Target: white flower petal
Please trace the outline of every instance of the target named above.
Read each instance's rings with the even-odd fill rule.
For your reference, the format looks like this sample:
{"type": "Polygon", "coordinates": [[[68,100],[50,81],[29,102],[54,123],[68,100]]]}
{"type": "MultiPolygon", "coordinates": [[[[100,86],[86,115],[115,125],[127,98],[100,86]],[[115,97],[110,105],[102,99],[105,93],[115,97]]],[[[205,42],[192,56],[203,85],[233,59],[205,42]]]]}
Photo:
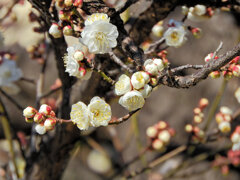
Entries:
{"type": "Polygon", "coordinates": [[[92,126],[96,127],[101,126],[107,126],[109,121],[111,120],[111,108],[109,104],[108,104],[102,99],[98,97],[94,97],[90,102],[89,106],[88,104],[88,109],[90,118],[90,122],[92,126]]]}
{"type": "Polygon", "coordinates": [[[118,81],[115,84],[115,94],[118,95],[122,95],[130,91],[131,91],[132,87],[131,88],[131,83],[130,78],[126,75],[124,74],[120,76],[118,81]]]}
{"type": "Polygon", "coordinates": [[[145,101],[141,93],[135,90],[134,90],[132,91],[131,91],[127,93],[119,99],[119,104],[126,108],[127,110],[131,111],[138,110],[136,109],[142,108],[145,102],[145,101]]]}
{"type": "Polygon", "coordinates": [[[152,87],[150,85],[146,84],[144,85],[144,89],[140,89],[139,91],[142,95],[144,99],[145,98],[149,97],[152,90],[152,87]]]}
{"type": "Polygon", "coordinates": [[[146,82],[145,78],[146,78],[145,74],[142,73],[144,72],[139,71],[141,72],[136,72],[132,75],[131,80],[132,85],[134,88],[135,89],[139,89],[143,87],[144,87],[144,86],[146,82]]]}
{"type": "Polygon", "coordinates": [[[81,130],[87,130],[89,128],[90,122],[87,106],[82,102],[80,100],[79,102],[73,105],[72,104],[72,109],[70,115],[72,122],[77,124],[77,127],[81,130]]]}
{"type": "Polygon", "coordinates": [[[164,33],[164,37],[166,41],[166,43],[168,46],[179,47],[187,40],[185,36],[186,34],[185,28],[182,26],[178,26],[180,27],[172,27],[168,28],[168,30],[164,33]]]}

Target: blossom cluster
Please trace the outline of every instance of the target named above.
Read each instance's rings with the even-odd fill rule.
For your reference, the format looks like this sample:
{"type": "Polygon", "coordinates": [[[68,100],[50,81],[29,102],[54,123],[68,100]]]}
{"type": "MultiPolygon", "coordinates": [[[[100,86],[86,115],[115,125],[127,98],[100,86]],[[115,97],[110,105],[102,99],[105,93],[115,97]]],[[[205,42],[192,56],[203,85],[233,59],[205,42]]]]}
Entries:
{"type": "Polygon", "coordinates": [[[75,14],[73,10],[75,8],[81,8],[83,3],[83,1],[81,0],[56,0],[56,5],[62,10],[59,10],[59,17],[60,21],[58,23],[54,22],[49,29],[49,34],[50,34],[55,38],[60,38],[64,35],[67,36],[71,36],[74,34],[73,23],[73,17],[75,14]]]}
{"type": "Polygon", "coordinates": [[[169,126],[166,122],[162,121],[159,121],[158,123],[153,126],[148,127],[146,131],[146,135],[150,138],[151,144],[151,148],[155,150],[163,151],[169,143],[171,139],[175,134],[175,130],[174,129],[169,127],[169,126]]]}
{"type": "MultiPolygon", "coordinates": [[[[231,79],[233,76],[238,77],[240,77],[240,56],[238,56],[236,57],[230,61],[227,65],[223,66],[219,71],[214,71],[209,74],[209,76],[213,78],[213,79],[215,78],[219,78],[222,72],[223,77],[227,79],[231,79]]],[[[207,55],[204,60],[205,60],[205,62],[213,61],[214,60],[218,60],[219,57],[217,56],[213,57],[214,55],[215,54],[211,53],[207,55]]]]}
{"type": "Polygon", "coordinates": [[[17,94],[20,90],[18,86],[14,84],[17,81],[22,77],[22,73],[21,69],[18,68],[16,64],[16,61],[12,59],[14,57],[9,53],[1,52],[0,57],[0,87],[4,90],[8,92],[10,94],[17,94]]]}
{"type": "Polygon", "coordinates": [[[212,8],[208,7],[208,9],[206,6],[198,4],[193,7],[187,8],[189,7],[183,6],[182,7],[182,13],[187,16],[187,20],[188,18],[189,20],[198,22],[201,21],[208,19],[213,16],[214,12],[212,8]]]}
{"type": "Polygon", "coordinates": [[[192,134],[192,138],[193,142],[197,143],[202,141],[204,139],[205,135],[204,131],[199,128],[198,125],[202,122],[204,117],[203,110],[207,107],[209,103],[208,99],[204,98],[201,98],[199,102],[199,103],[198,107],[194,108],[193,113],[194,111],[194,115],[193,122],[192,124],[187,124],[185,127],[185,131],[192,134]]]}
{"type": "Polygon", "coordinates": [[[151,85],[154,85],[155,85],[156,81],[156,77],[160,71],[161,72],[164,68],[163,60],[159,59],[149,59],[145,61],[144,66],[144,70],[146,71],[139,71],[134,73],[131,77],[131,78],[124,74],[120,76],[118,80],[115,84],[115,94],[119,96],[121,96],[119,100],[119,104],[120,104],[128,110],[131,111],[138,110],[136,109],[142,108],[145,102],[145,98],[149,97],[150,93],[151,93],[152,89],[151,85]],[[150,85],[147,83],[151,83],[152,84],[150,85]]]}
{"type": "Polygon", "coordinates": [[[216,121],[218,124],[218,129],[223,133],[227,133],[231,131],[231,124],[230,124],[232,120],[232,110],[225,106],[223,106],[220,108],[220,112],[217,113],[215,117],[216,121]]]}
{"type": "Polygon", "coordinates": [[[40,107],[39,111],[38,111],[34,108],[30,106],[29,106],[23,110],[23,116],[25,117],[25,121],[29,123],[30,123],[34,122],[38,124],[35,127],[36,132],[41,135],[45,134],[48,131],[53,130],[56,124],[56,117],[55,113],[50,106],[46,104],[42,104],[40,107]]]}
{"type": "Polygon", "coordinates": [[[90,126],[94,127],[103,126],[107,126],[109,121],[111,120],[111,109],[110,105],[105,102],[104,100],[97,96],[96,96],[92,98],[89,105],[87,107],[87,105],[80,101],[75,104],[72,105],[72,109],[70,115],[72,122],[77,125],[77,127],[81,130],[87,130],[90,126]]]}

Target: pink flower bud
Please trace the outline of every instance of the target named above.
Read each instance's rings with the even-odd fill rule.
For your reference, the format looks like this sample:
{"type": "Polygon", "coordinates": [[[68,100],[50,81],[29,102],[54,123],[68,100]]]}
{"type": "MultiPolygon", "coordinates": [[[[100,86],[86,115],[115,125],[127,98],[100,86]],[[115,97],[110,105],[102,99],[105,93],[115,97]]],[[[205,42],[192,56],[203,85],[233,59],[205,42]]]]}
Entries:
{"type": "Polygon", "coordinates": [[[201,98],[199,102],[199,107],[202,109],[206,107],[206,105],[207,107],[209,103],[208,99],[204,98],[201,98]]]}
{"type": "Polygon", "coordinates": [[[64,27],[63,30],[63,34],[67,36],[71,36],[73,34],[73,30],[71,26],[69,25],[68,25],[64,27]]]}
{"type": "Polygon", "coordinates": [[[43,114],[38,112],[38,114],[37,112],[35,116],[34,117],[34,122],[36,123],[40,123],[44,121],[45,119],[44,115],[43,114]]]}
{"type": "Polygon", "coordinates": [[[60,27],[57,23],[53,23],[50,28],[49,30],[49,34],[51,34],[54,38],[58,38],[62,37],[62,32],[60,27]]]}
{"type": "Polygon", "coordinates": [[[25,116],[27,118],[33,118],[34,116],[37,112],[38,111],[34,108],[30,106],[29,106],[23,110],[23,116],[25,116]]]}
{"type": "Polygon", "coordinates": [[[234,67],[233,65],[232,71],[233,75],[237,77],[240,77],[240,65],[235,65],[234,67]]]}
{"type": "Polygon", "coordinates": [[[49,115],[52,110],[52,108],[46,104],[45,104],[41,105],[41,106],[39,110],[39,113],[41,113],[46,116],[49,115]]]}
{"type": "Polygon", "coordinates": [[[160,132],[158,136],[158,140],[159,138],[164,144],[168,144],[170,141],[171,136],[169,132],[166,130],[164,130],[160,132]]]}
{"type": "Polygon", "coordinates": [[[156,127],[150,126],[152,127],[148,127],[146,131],[147,136],[151,138],[153,138],[157,136],[158,131],[156,127]]]}
{"type": "Polygon", "coordinates": [[[83,3],[83,0],[75,0],[73,4],[75,6],[79,8],[81,8],[83,3]]]}
{"type": "Polygon", "coordinates": [[[162,141],[158,139],[157,139],[152,142],[152,146],[154,150],[162,150],[164,147],[164,145],[162,141]]]}
{"type": "Polygon", "coordinates": [[[192,132],[193,130],[193,126],[191,124],[187,124],[185,127],[185,131],[188,133],[192,132]]]}
{"type": "Polygon", "coordinates": [[[53,130],[56,124],[56,120],[52,118],[47,118],[44,123],[44,127],[45,127],[47,131],[52,130],[53,130]]]}
{"type": "Polygon", "coordinates": [[[161,130],[162,130],[168,127],[168,124],[166,122],[162,121],[160,121],[157,125],[158,129],[161,130]]]}
{"type": "Polygon", "coordinates": [[[202,30],[199,28],[192,28],[191,31],[194,37],[197,39],[201,38],[202,34],[202,30]]]}
{"type": "Polygon", "coordinates": [[[209,76],[214,79],[221,77],[220,76],[220,72],[218,71],[214,71],[210,73],[209,76]]]}
{"type": "Polygon", "coordinates": [[[53,111],[51,111],[49,115],[51,117],[55,118],[56,116],[55,112],[53,111]]]}
{"type": "Polygon", "coordinates": [[[193,112],[195,113],[193,114],[199,114],[203,111],[199,108],[194,108],[193,112]]]}

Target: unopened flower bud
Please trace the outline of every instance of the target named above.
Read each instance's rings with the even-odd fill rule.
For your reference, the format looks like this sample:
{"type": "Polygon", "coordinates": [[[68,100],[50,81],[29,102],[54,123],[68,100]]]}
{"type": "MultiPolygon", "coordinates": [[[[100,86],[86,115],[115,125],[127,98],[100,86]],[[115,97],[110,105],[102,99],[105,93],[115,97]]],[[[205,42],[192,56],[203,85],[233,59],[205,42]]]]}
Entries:
{"type": "Polygon", "coordinates": [[[52,118],[47,118],[44,123],[44,125],[47,131],[52,130],[53,130],[56,124],[56,120],[52,118]]]}
{"type": "Polygon", "coordinates": [[[229,71],[223,71],[224,78],[227,80],[231,79],[233,75],[233,73],[229,71]]]}
{"type": "Polygon", "coordinates": [[[161,130],[162,130],[168,127],[168,124],[166,122],[162,121],[160,121],[157,125],[157,127],[161,130]]]}
{"type": "Polygon", "coordinates": [[[193,131],[193,126],[191,124],[187,124],[185,127],[185,131],[189,133],[193,131]]]}
{"type": "Polygon", "coordinates": [[[193,112],[194,110],[194,114],[199,114],[203,111],[199,108],[194,108],[193,112]]]}
{"type": "Polygon", "coordinates": [[[54,118],[55,116],[56,118],[56,115],[54,111],[51,111],[49,115],[49,116],[54,118]]]}
{"type": "Polygon", "coordinates": [[[41,113],[46,116],[49,115],[52,110],[52,108],[46,104],[45,104],[41,105],[41,106],[39,110],[39,113],[41,113]]]}
{"type": "Polygon", "coordinates": [[[164,130],[160,132],[158,136],[158,137],[163,143],[168,144],[170,141],[171,136],[169,132],[166,130],[164,130]]]}
{"type": "Polygon", "coordinates": [[[198,115],[195,115],[194,118],[194,122],[197,124],[201,123],[203,119],[198,115]]]}
{"type": "Polygon", "coordinates": [[[73,4],[75,6],[79,8],[81,8],[83,3],[83,0],[75,0],[73,4]]]}
{"type": "Polygon", "coordinates": [[[199,28],[192,28],[191,31],[194,37],[197,39],[201,38],[202,34],[202,30],[199,28]]]}
{"type": "Polygon", "coordinates": [[[207,106],[208,106],[209,102],[208,99],[204,98],[201,98],[199,103],[199,107],[203,109],[204,108],[207,106]]]}
{"type": "Polygon", "coordinates": [[[232,143],[239,143],[240,141],[240,134],[235,132],[231,135],[231,139],[232,143]]]}
{"type": "Polygon", "coordinates": [[[230,122],[231,122],[232,118],[231,115],[227,114],[223,114],[225,115],[223,116],[225,121],[230,122]]]}
{"type": "Polygon", "coordinates": [[[225,106],[223,106],[220,108],[220,112],[224,114],[232,115],[232,110],[229,108],[225,106]]]}
{"type": "Polygon", "coordinates": [[[64,21],[68,20],[69,16],[68,16],[66,12],[65,14],[65,12],[61,10],[60,12],[59,10],[58,16],[60,20],[64,21]]]}
{"type": "Polygon", "coordinates": [[[71,36],[73,34],[73,30],[71,26],[69,25],[68,25],[64,27],[63,30],[63,34],[67,36],[71,36]]]}
{"type": "Polygon", "coordinates": [[[38,111],[34,108],[30,106],[29,106],[23,110],[23,116],[25,116],[27,118],[33,118],[34,116],[37,112],[38,111]]]}
{"type": "Polygon", "coordinates": [[[44,115],[41,113],[36,113],[36,115],[34,117],[34,122],[36,123],[40,123],[44,121],[45,119],[44,115]]]}
{"type": "Polygon", "coordinates": [[[157,137],[156,136],[158,131],[157,130],[155,127],[148,127],[146,131],[147,136],[151,138],[157,137]]]}
{"type": "Polygon", "coordinates": [[[219,130],[223,133],[227,133],[231,131],[231,126],[229,122],[224,121],[222,122],[218,125],[219,130]]]}
{"type": "Polygon", "coordinates": [[[234,76],[239,77],[240,77],[240,65],[235,65],[232,70],[234,76]]]}
{"type": "Polygon", "coordinates": [[[35,128],[36,132],[41,135],[45,134],[46,133],[46,129],[44,125],[42,124],[37,124],[35,128]]]}
{"type": "Polygon", "coordinates": [[[162,37],[164,29],[162,25],[164,23],[161,21],[159,22],[153,26],[152,31],[153,35],[157,37],[162,37]]]}
{"type": "Polygon", "coordinates": [[[224,121],[224,117],[223,117],[222,113],[217,113],[215,117],[216,121],[218,124],[224,121]]]}
{"type": "Polygon", "coordinates": [[[199,130],[196,134],[198,138],[199,137],[200,139],[204,138],[205,134],[203,130],[199,130]]]}
{"type": "Polygon", "coordinates": [[[32,123],[33,122],[33,118],[29,118],[25,117],[25,121],[28,123],[32,123]]]}
{"type": "Polygon", "coordinates": [[[221,77],[220,76],[220,72],[218,71],[214,71],[210,73],[209,76],[214,79],[221,77]]]}
{"type": "Polygon", "coordinates": [[[152,77],[150,80],[150,84],[153,86],[156,86],[158,82],[157,78],[152,77]]]}
{"type": "Polygon", "coordinates": [[[182,11],[181,11],[183,15],[187,15],[189,11],[189,8],[186,6],[182,6],[182,11]]]}
{"type": "Polygon", "coordinates": [[[82,61],[84,58],[84,53],[81,51],[76,51],[73,56],[75,60],[80,61],[82,61]]]}
{"type": "Polygon", "coordinates": [[[72,6],[73,4],[73,0],[64,0],[64,4],[67,6],[72,6]]]}
{"type": "Polygon", "coordinates": [[[49,30],[49,34],[51,34],[54,38],[58,38],[62,37],[62,32],[60,27],[57,23],[53,23],[50,28],[49,30]]]}
{"type": "Polygon", "coordinates": [[[158,139],[157,139],[152,142],[152,146],[154,150],[162,150],[164,147],[164,145],[162,141],[158,139]]]}

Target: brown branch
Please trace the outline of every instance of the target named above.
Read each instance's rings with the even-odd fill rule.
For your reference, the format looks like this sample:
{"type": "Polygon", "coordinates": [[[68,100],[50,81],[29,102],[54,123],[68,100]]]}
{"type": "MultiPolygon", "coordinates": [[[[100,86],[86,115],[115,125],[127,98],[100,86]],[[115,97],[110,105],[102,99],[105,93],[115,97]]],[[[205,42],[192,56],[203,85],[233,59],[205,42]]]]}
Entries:
{"type": "Polygon", "coordinates": [[[210,61],[204,65],[203,66],[199,71],[190,75],[186,76],[172,76],[170,77],[166,74],[165,74],[159,78],[159,84],[167,85],[168,86],[178,88],[188,88],[194,86],[202,80],[207,78],[210,72],[218,70],[229,62],[235,57],[240,55],[240,42],[235,48],[231,50],[220,56],[219,55],[219,59],[211,61],[210,61]]]}
{"type": "Polygon", "coordinates": [[[126,115],[122,117],[117,119],[112,119],[110,122],[109,120],[109,125],[116,125],[122,123],[126,121],[134,114],[140,110],[141,109],[137,109],[137,110],[130,112],[126,115]]]}
{"type": "Polygon", "coordinates": [[[133,4],[139,1],[140,0],[127,0],[127,2],[121,7],[117,10],[117,13],[120,14],[124,12],[126,10],[133,4]]]}

